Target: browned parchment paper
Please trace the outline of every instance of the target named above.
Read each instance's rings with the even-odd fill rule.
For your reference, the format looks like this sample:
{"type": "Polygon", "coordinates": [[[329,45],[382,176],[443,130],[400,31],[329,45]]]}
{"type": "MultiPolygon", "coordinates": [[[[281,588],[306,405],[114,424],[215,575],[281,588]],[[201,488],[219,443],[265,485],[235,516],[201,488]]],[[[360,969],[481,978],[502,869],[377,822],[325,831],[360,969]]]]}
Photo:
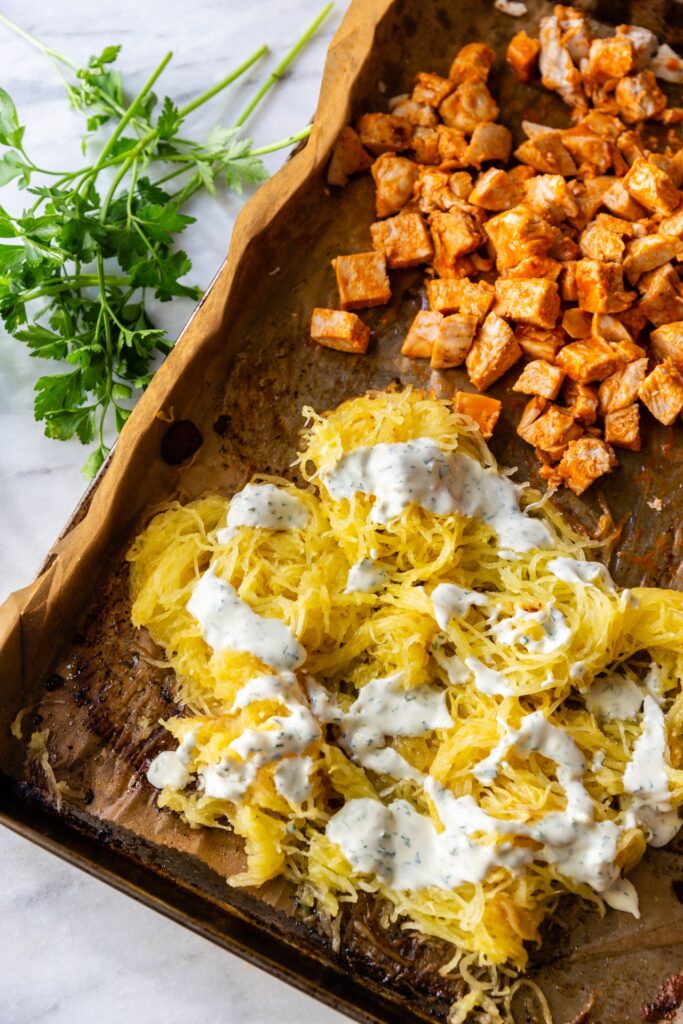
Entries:
{"type": "MultiPolygon", "coordinates": [[[[27,801],[55,802],[43,773],[8,732],[18,708],[30,706],[23,733],[49,728],[49,758],[57,780],[68,785],[59,815],[93,832],[105,829],[135,857],[133,837],[149,844],[157,868],[237,914],[250,916],[321,960],[342,965],[375,989],[381,987],[405,1019],[443,1019],[459,985],[440,979],[435,969],[448,956],[443,948],[380,926],[376,907],[362,905],[336,927],[301,916],[286,885],[277,882],[257,894],[233,894],[223,879],[241,866],[241,847],[228,832],[190,830],[170,814],[158,813],[143,770],[165,739],[157,721],[173,711],[173,679],[152,663],[160,653],[130,625],[126,568],[121,559],[128,543],[156,506],[174,497],[191,498],[210,488],[232,493],[256,470],[289,474],[305,404],[329,409],[348,396],[397,381],[428,386],[444,397],[468,385],[461,371],[432,372],[400,356],[400,344],[409,322],[425,300],[419,271],[395,273],[391,304],[366,315],[375,335],[367,357],[354,357],[312,346],[307,336],[311,307],[337,304],[330,258],[370,247],[369,225],[374,218],[371,181],[363,175],[341,191],[326,188],[325,165],[340,128],[359,112],[384,108],[387,96],[404,91],[417,69],[445,72],[455,50],[466,42],[483,38],[503,53],[508,39],[523,27],[532,32],[550,4],[534,0],[525,19],[511,19],[480,0],[354,0],[330,49],[313,132],[306,147],[249,201],[236,225],[228,258],[177,345],[125,427],[113,456],[49,555],[40,577],[0,608],[0,769],[27,801]],[[203,443],[190,454],[197,430],[203,443]]],[[[683,915],[675,884],[683,875],[679,847],[650,853],[635,875],[644,905],[641,922],[611,912],[602,920],[568,902],[541,951],[534,954],[530,975],[542,982],[560,1023],[579,1011],[590,991],[598,992],[598,1019],[605,1024],[638,1021],[640,1004],[683,959],[683,915]]],[[[606,503],[623,529],[611,563],[618,582],[683,587],[681,509],[683,453],[678,432],[649,423],[642,454],[623,452],[620,469],[582,501],[564,493],[558,500],[569,515],[593,529],[606,503]],[[655,496],[664,501],[661,513],[646,504],[655,496]]],[[[520,86],[499,62],[493,80],[505,123],[516,130],[522,118],[565,124],[568,112],[557,99],[532,86],[520,86]]],[[[523,399],[509,393],[509,378],[493,389],[507,404],[492,447],[503,464],[519,466],[519,478],[538,483],[533,455],[513,431],[523,399]]],[[[607,15],[665,30],[668,13],[664,3],[606,5],[607,15]]]]}

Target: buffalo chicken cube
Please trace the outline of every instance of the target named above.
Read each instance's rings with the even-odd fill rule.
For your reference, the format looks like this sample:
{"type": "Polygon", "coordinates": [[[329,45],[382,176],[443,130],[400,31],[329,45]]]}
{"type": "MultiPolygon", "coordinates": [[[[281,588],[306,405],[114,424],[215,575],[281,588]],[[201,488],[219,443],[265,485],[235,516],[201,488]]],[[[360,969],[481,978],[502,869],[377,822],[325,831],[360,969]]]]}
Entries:
{"type": "Polygon", "coordinates": [[[457,128],[440,125],[436,128],[437,138],[437,147],[440,161],[445,165],[452,166],[466,166],[467,162],[465,158],[468,146],[468,141],[464,131],[457,128]]]}
{"type": "Polygon", "coordinates": [[[559,235],[558,229],[547,222],[526,204],[520,204],[512,209],[503,212],[491,218],[485,223],[484,228],[495,250],[497,267],[501,271],[514,266],[526,258],[535,255],[547,255],[548,250],[559,235]]]}
{"type": "Polygon", "coordinates": [[[635,25],[619,25],[616,30],[617,36],[625,36],[631,41],[633,52],[633,65],[635,70],[640,70],[648,64],[658,47],[658,40],[654,33],[648,29],[635,25]]]}
{"type": "Polygon", "coordinates": [[[344,127],[341,132],[334,147],[327,174],[327,180],[329,184],[337,186],[345,186],[350,175],[367,170],[372,165],[372,159],[362,145],[357,133],[350,127],[344,127]]]}
{"type": "Polygon", "coordinates": [[[610,230],[596,221],[591,221],[584,229],[580,237],[579,242],[582,255],[589,258],[614,262],[620,262],[623,256],[625,245],[620,235],[610,230]]]}
{"type": "Polygon", "coordinates": [[[415,85],[411,97],[413,101],[433,107],[438,107],[443,100],[456,88],[453,82],[436,74],[421,72],[416,77],[415,85]]]}
{"type": "Polygon", "coordinates": [[[627,341],[611,342],[610,345],[617,358],[620,363],[629,363],[644,358],[646,354],[645,349],[635,343],[631,340],[627,341]]]}
{"type": "MultiPolygon", "coordinates": [[[[658,328],[662,326],[683,320],[683,299],[679,292],[680,282],[677,274],[671,264],[666,264],[645,275],[638,284],[645,283],[645,289],[639,304],[642,310],[650,321],[658,328]]],[[[654,339],[655,331],[651,337],[654,339]]]]}
{"type": "Polygon", "coordinates": [[[562,269],[562,264],[555,260],[545,256],[531,256],[524,259],[515,266],[504,271],[503,276],[507,278],[529,278],[546,279],[550,281],[556,281],[562,269]]]}
{"type": "Polygon", "coordinates": [[[561,329],[546,330],[527,325],[518,325],[515,329],[515,335],[525,358],[532,360],[543,360],[549,363],[554,363],[556,354],[564,343],[564,337],[561,329]]]}
{"type": "Polygon", "coordinates": [[[626,75],[632,70],[633,60],[633,50],[631,42],[626,36],[595,39],[590,45],[588,64],[583,74],[584,82],[603,82],[609,79],[620,78],[626,75]]]}
{"type": "Polygon", "coordinates": [[[399,212],[411,198],[419,173],[418,165],[408,158],[386,153],[379,157],[372,165],[371,171],[376,185],[375,200],[377,217],[384,217],[399,212]]]}
{"type": "Polygon", "coordinates": [[[577,168],[570,153],[563,143],[559,133],[554,131],[550,131],[522,143],[515,151],[515,156],[520,162],[529,166],[542,173],[563,175],[567,176],[577,174],[577,168]]]}
{"type": "Polygon", "coordinates": [[[479,176],[469,196],[469,203],[490,211],[500,211],[509,209],[519,203],[524,197],[523,186],[505,171],[497,168],[491,168],[479,176]]]}
{"type": "Polygon", "coordinates": [[[653,354],[660,360],[670,360],[679,370],[683,372],[683,319],[676,322],[667,323],[651,333],[650,337],[653,354]]]}
{"type": "Polygon", "coordinates": [[[597,337],[593,337],[586,340],[578,340],[563,347],[557,354],[556,362],[571,380],[583,384],[603,380],[615,372],[618,367],[619,359],[608,343],[597,337]]]}
{"type": "Polygon", "coordinates": [[[683,206],[679,211],[668,217],[663,218],[658,225],[658,230],[660,234],[667,235],[671,235],[675,237],[680,237],[683,233],[683,206]]]}
{"type": "Polygon", "coordinates": [[[624,185],[623,179],[614,179],[614,184],[606,191],[602,198],[603,205],[613,214],[621,218],[632,221],[639,220],[647,215],[645,208],[632,197],[624,185]]]}
{"type": "Polygon", "coordinates": [[[548,89],[558,92],[567,105],[585,107],[586,101],[582,86],[580,73],[574,63],[568,49],[563,42],[563,34],[557,15],[541,19],[539,38],[540,46],[539,65],[542,84],[548,89]]]}
{"type": "Polygon", "coordinates": [[[499,418],[501,409],[501,402],[488,396],[475,394],[468,392],[456,392],[452,401],[453,411],[467,416],[478,425],[484,438],[488,440],[492,435],[499,418]]]}
{"type": "Polygon", "coordinates": [[[562,264],[562,268],[559,277],[559,282],[560,296],[563,301],[570,302],[574,302],[578,301],[578,290],[576,280],[576,272],[577,260],[570,260],[562,264]]]}
{"type": "Polygon", "coordinates": [[[464,157],[465,163],[479,168],[483,162],[492,161],[498,161],[505,162],[509,160],[512,144],[512,136],[509,130],[503,125],[491,123],[477,124],[473,132],[464,157]]]}
{"type": "Polygon", "coordinates": [[[554,458],[559,459],[570,441],[576,440],[583,432],[583,428],[564,410],[555,405],[550,405],[534,422],[529,425],[518,424],[517,433],[526,441],[534,447],[549,454],[554,458]]]}
{"type": "Polygon", "coordinates": [[[651,71],[646,69],[635,75],[624,77],[617,83],[614,96],[620,117],[628,124],[635,124],[655,117],[663,111],[668,103],[665,95],[657,84],[655,76],[651,71]]]}
{"type": "Polygon", "coordinates": [[[373,244],[376,249],[384,253],[388,267],[394,269],[408,268],[430,260],[434,254],[429,232],[421,216],[416,213],[403,213],[397,216],[372,224],[370,228],[373,244]]]}
{"type": "Polygon", "coordinates": [[[438,110],[444,123],[449,127],[461,130],[467,134],[472,134],[480,122],[491,122],[497,120],[500,110],[483,81],[467,81],[459,85],[455,91],[442,102],[438,110]]]}
{"type": "Polygon", "coordinates": [[[599,410],[601,415],[621,410],[634,403],[637,399],[639,387],[646,377],[648,362],[647,358],[640,358],[618,369],[611,375],[602,381],[599,388],[599,410]]]}
{"type": "Polygon", "coordinates": [[[578,213],[578,207],[575,199],[568,187],[566,180],[561,175],[547,174],[539,174],[530,179],[525,183],[526,203],[533,209],[542,215],[547,216],[555,222],[559,223],[568,217],[575,217],[578,213]]]}
{"type": "Polygon", "coordinates": [[[407,95],[400,95],[392,98],[389,102],[389,107],[392,115],[403,118],[408,121],[415,127],[419,126],[424,127],[437,126],[438,118],[431,106],[418,103],[407,95]]]}
{"type": "Polygon", "coordinates": [[[434,279],[427,282],[427,290],[430,309],[441,314],[452,314],[460,309],[460,299],[465,279],[434,279]]]}
{"type": "Polygon", "coordinates": [[[522,356],[522,351],[509,325],[493,311],[486,318],[480,329],[478,334],[467,355],[466,364],[470,380],[480,391],[484,391],[505,373],[522,356]]]}
{"type": "Polygon", "coordinates": [[[632,284],[636,282],[641,274],[657,268],[679,256],[683,250],[683,241],[669,236],[655,234],[633,239],[627,245],[627,255],[624,261],[624,272],[632,284]]]}
{"type": "Polygon", "coordinates": [[[476,316],[460,313],[456,313],[442,319],[437,336],[432,347],[431,358],[431,368],[436,369],[444,369],[458,366],[462,364],[471,346],[477,329],[478,321],[476,316]]]}
{"type": "Polygon", "coordinates": [[[629,331],[623,323],[615,317],[608,314],[596,314],[592,316],[591,320],[592,334],[601,338],[609,343],[615,343],[632,342],[632,338],[629,331]]]}
{"type": "Polygon", "coordinates": [[[668,359],[656,366],[639,387],[638,396],[655,418],[665,425],[671,425],[683,409],[683,377],[672,360],[668,359]]]}
{"type": "Polygon", "coordinates": [[[354,313],[328,309],[314,308],[312,315],[310,329],[311,338],[323,346],[347,352],[364,353],[368,346],[370,335],[370,328],[354,313]]]}
{"type": "Polygon", "coordinates": [[[664,215],[670,215],[679,207],[681,199],[681,194],[665,171],[649,160],[637,159],[624,177],[624,185],[634,199],[649,210],[664,215]]]}
{"type": "Polygon", "coordinates": [[[422,164],[437,165],[442,161],[439,152],[439,137],[438,128],[434,127],[416,127],[413,133],[411,141],[411,151],[417,163],[422,164]]]}
{"type": "Polygon", "coordinates": [[[563,397],[568,413],[575,419],[587,427],[591,426],[596,422],[599,401],[598,390],[594,387],[577,383],[571,380],[566,380],[563,390],[563,397]]]}
{"type": "Polygon", "coordinates": [[[608,176],[599,175],[593,178],[589,178],[584,181],[574,180],[569,183],[569,188],[578,207],[578,215],[569,219],[572,226],[581,229],[594,217],[603,204],[603,198],[609,190],[614,179],[608,176]]]}
{"type": "Polygon", "coordinates": [[[440,313],[431,311],[419,311],[413,321],[406,336],[401,349],[401,353],[412,358],[430,358],[433,346],[439,335],[441,325],[443,318],[440,313]]]}
{"type": "Polygon", "coordinates": [[[517,433],[521,436],[520,432],[525,430],[541,416],[549,406],[549,401],[539,396],[533,396],[527,403],[524,408],[517,427],[517,433]]]}
{"type": "Polygon", "coordinates": [[[458,203],[458,197],[451,191],[449,174],[443,170],[429,167],[419,171],[417,179],[413,187],[413,197],[417,202],[419,210],[427,216],[437,211],[446,211],[458,203]]]}
{"type": "Polygon", "coordinates": [[[561,233],[551,247],[549,251],[549,256],[563,264],[574,262],[581,256],[580,248],[573,238],[568,234],[561,233]]]}
{"type": "Polygon", "coordinates": [[[524,83],[529,82],[534,76],[538,62],[538,58],[540,51],[540,44],[537,40],[529,37],[525,31],[521,31],[513,37],[508,46],[506,57],[507,61],[512,67],[519,80],[524,83]]]}
{"type": "Polygon", "coordinates": [[[434,267],[440,277],[459,276],[455,271],[455,261],[460,257],[477,249],[482,242],[482,235],[476,219],[462,210],[453,209],[448,212],[435,212],[431,219],[431,232],[435,250],[434,267]]]}
{"type": "Polygon", "coordinates": [[[609,140],[593,131],[587,129],[580,124],[570,129],[562,131],[561,136],[563,144],[579,167],[579,174],[603,174],[611,167],[613,160],[613,148],[609,140]]]}
{"type": "Polygon", "coordinates": [[[532,361],[527,364],[513,387],[513,391],[531,395],[537,395],[552,400],[556,399],[565,376],[564,372],[558,367],[542,359],[532,361]]]}
{"type": "Polygon", "coordinates": [[[461,48],[450,67],[449,76],[452,82],[457,85],[464,82],[485,82],[495,59],[495,51],[485,43],[470,43],[461,48]]]}
{"type": "Polygon", "coordinates": [[[578,339],[582,339],[589,338],[592,334],[592,315],[583,310],[576,308],[569,308],[563,314],[561,325],[563,329],[571,338],[578,339]]]}
{"type": "Polygon", "coordinates": [[[332,260],[337,280],[341,306],[345,310],[350,310],[371,307],[386,304],[392,295],[386,271],[386,262],[383,253],[370,252],[339,256],[332,260]]]}
{"type": "Polygon", "coordinates": [[[637,452],[641,450],[640,425],[640,410],[637,402],[627,407],[608,413],[604,419],[604,433],[605,441],[613,445],[637,452]]]}
{"type": "Polygon", "coordinates": [[[560,309],[560,299],[556,283],[543,278],[539,279],[499,279],[495,282],[495,310],[500,316],[512,318],[521,322],[544,328],[554,328],[560,309]]]}
{"type": "Polygon", "coordinates": [[[465,278],[461,280],[458,312],[475,316],[479,322],[483,321],[490,309],[494,298],[494,287],[487,282],[473,282],[465,278]]]}
{"type": "Polygon", "coordinates": [[[646,158],[647,154],[641,136],[635,131],[630,129],[621,133],[616,143],[617,150],[613,153],[615,172],[619,175],[624,175],[630,166],[638,160],[646,158]],[[622,164],[627,165],[622,168],[622,164]]]}
{"type": "Polygon", "coordinates": [[[579,307],[589,312],[606,313],[621,312],[629,306],[635,297],[634,293],[624,291],[622,269],[620,264],[585,258],[576,263],[576,279],[579,307]]]}
{"type": "Polygon", "coordinates": [[[388,152],[395,152],[409,148],[413,127],[407,119],[392,114],[376,113],[369,113],[361,116],[358,121],[356,127],[362,145],[368,150],[376,155],[388,152]]]}
{"type": "Polygon", "coordinates": [[[576,495],[581,495],[596,480],[601,476],[611,471],[617,464],[615,453],[609,444],[599,438],[584,436],[577,440],[570,442],[557,468],[558,474],[566,484],[576,495]]]}
{"type": "Polygon", "coordinates": [[[449,175],[448,181],[451,192],[460,199],[467,200],[472,190],[473,183],[471,174],[464,171],[457,171],[449,175]]]}

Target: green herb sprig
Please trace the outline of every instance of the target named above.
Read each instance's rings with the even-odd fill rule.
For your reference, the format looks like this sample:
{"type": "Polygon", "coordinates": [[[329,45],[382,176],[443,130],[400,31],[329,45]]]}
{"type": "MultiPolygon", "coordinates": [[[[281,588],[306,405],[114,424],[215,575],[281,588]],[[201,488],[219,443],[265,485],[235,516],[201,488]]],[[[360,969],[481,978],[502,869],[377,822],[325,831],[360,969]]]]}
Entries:
{"type": "Polygon", "coordinates": [[[150,294],[164,302],[181,295],[197,301],[202,289],[181,282],[191,269],[191,259],[174,242],[195,219],[181,211],[189,199],[203,189],[215,197],[219,184],[238,192],[268,177],[261,156],[306,139],[311,127],[260,148],[241,135],[242,126],[315,32],[333,5],[327,4],[230,127],[216,127],[202,143],[185,138],[182,130],[187,117],[238,79],[269,51],[263,45],[226,77],[180,109],[167,95],[159,105],[153,87],[173,56],[165,55],[135,97],[128,103],[122,74],[115,66],[121,48],[110,45],[81,68],[0,14],[0,22],[40,49],[61,75],[72,106],[86,117],[83,153],[96,132],[112,127],[93,162],[74,171],[36,166],[24,147],[24,130],[10,95],[0,88],[0,187],[13,180],[33,197],[33,203],[15,218],[0,205],[0,316],[9,334],[29,347],[32,356],[66,362],[66,371],[41,377],[35,382],[35,418],[43,421],[46,436],[62,440],[77,437],[84,444],[96,443],[82,470],[88,480],[96,474],[109,450],[104,434],[112,414],[118,432],[130,414],[133,401],[150,384],[155,360],[169,352],[174,342],[152,321],[146,306],[150,294]]]}

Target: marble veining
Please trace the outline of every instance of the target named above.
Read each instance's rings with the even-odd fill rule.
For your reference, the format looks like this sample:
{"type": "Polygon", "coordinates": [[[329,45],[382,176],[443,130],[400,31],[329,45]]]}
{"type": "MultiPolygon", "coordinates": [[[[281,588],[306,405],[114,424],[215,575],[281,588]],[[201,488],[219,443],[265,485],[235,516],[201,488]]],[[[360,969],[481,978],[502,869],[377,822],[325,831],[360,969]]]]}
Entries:
{"type": "MultiPolygon", "coordinates": [[[[209,1020],[227,1024],[296,1024],[304,1018],[312,1024],[339,1024],[344,1018],[9,832],[0,829],[0,1021],[4,1024],[142,1024],[151,1020],[172,1024],[209,1020]]],[[[323,0],[194,0],[111,0],[106,5],[77,0],[4,0],[2,12],[57,49],[83,62],[107,43],[123,44],[122,63],[131,87],[138,88],[167,49],[176,54],[157,90],[185,102],[226,74],[264,41],[273,49],[262,68],[272,69],[323,4],[323,0]]],[[[34,379],[58,366],[30,359],[22,346],[0,332],[0,599],[29,582],[84,489],[79,470],[86,454],[80,443],[46,440],[32,413],[34,379]]],[[[35,160],[67,167],[80,165],[80,118],[69,110],[59,79],[42,56],[0,26],[2,85],[13,96],[27,130],[25,144],[35,160]]],[[[248,128],[259,144],[274,141],[302,128],[315,110],[325,50],[346,4],[341,0],[318,36],[271,95],[248,128]]],[[[185,234],[183,243],[195,265],[190,279],[206,287],[221,263],[242,198],[226,193],[216,202],[199,196],[189,211],[199,219],[185,234]]],[[[256,76],[252,74],[194,116],[198,139],[215,123],[233,120],[251,94],[256,76]]],[[[179,299],[153,310],[159,321],[177,337],[193,306],[179,299]]],[[[2,204],[15,211],[24,197],[2,188],[2,204]]],[[[265,159],[273,172],[286,155],[280,152],[265,159]]]]}

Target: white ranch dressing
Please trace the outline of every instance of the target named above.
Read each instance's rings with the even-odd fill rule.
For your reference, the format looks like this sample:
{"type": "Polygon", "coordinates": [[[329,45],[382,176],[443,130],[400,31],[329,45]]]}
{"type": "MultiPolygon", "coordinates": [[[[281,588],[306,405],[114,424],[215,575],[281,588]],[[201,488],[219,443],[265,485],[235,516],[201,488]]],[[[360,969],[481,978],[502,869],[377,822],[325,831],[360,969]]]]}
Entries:
{"type": "Polygon", "coordinates": [[[274,775],[275,787],[277,792],[294,805],[300,805],[311,796],[312,789],[309,776],[314,761],[308,756],[301,757],[293,756],[284,759],[277,765],[274,775]]]}
{"type": "Polygon", "coordinates": [[[468,656],[465,660],[465,664],[474,676],[474,681],[478,690],[488,696],[510,696],[515,692],[508,684],[505,676],[496,670],[490,668],[474,656],[468,656]]]}
{"type": "Polygon", "coordinates": [[[386,583],[387,577],[386,571],[375,566],[372,559],[364,558],[353,564],[348,571],[347,582],[345,593],[371,593],[381,588],[386,583]]]}
{"type": "Polygon", "coordinates": [[[456,654],[448,655],[441,648],[437,648],[431,653],[436,662],[446,673],[449,683],[456,685],[466,682],[470,676],[470,671],[463,660],[456,654]]]}
{"type": "Polygon", "coordinates": [[[649,844],[656,847],[662,846],[669,842],[679,831],[681,824],[678,814],[671,806],[668,773],[668,746],[666,734],[664,713],[652,696],[648,694],[643,700],[642,732],[635,744],[631,758],[623,774],[623,791],[632,797],[630,808],[637,822],[645,826],[651,833],[649,844]]]}
{"type": "Polygon", "coordinates": [[[232,649],[249,653],[270,667],[282,671],[290,670],[301,665],[306,657],[306,652],[282,621],[260,616],[244,602],[230,584],[216,576],[213,566],[198,581],[187,604],[187,609],[202,627],[202,634],[206,642],[216,651],[232,649]]]}
{"type": "Polygon", "coordinates": [[[147,775],[148,780],[156,789],[170,788],[176,790],[181,790],[185,788],[192,777],[189,768],[192,758],[192,752],[196,744],[196,739],[194,729],[186,735],[175,751],[163,751],[152,760],[148,768],[147,775]]]}
{"type": "Polygon", "coordinates": [[[632,882],[624,878],[617,878],[615,882],[606,891],[602,893],[602,897],[607,905],[616,910],[632,914],[636,919],[640,919],[639,900],[637,891],[632,882]]]}
{"type": "Polygon", "coordinates": [[[234,537],[239,527],[244,526],[274,530],[300,529],[306,526],[310,515],[303,502],[296,496],[270,483],[250,483],[232,497],[227,516],[226,527],[216,532],[216,539],[219,544],[224,544],[234,537]]]}
{"type": "Polygon", "coordinates": [[[641,708],[643,701],[643,692],[634,681],[625,676],[615,673],[604,678],[593,682],[585,697],[587,709],[600,721],[633,720],[641,708]]]}
{"type": "Polygon", "coordinates": [[[257,768],[255,764],[242,762],[235,758],[223,758],[219,763],[205,766],[199,773],[205,796],[220,799],[239,804],[257,775],[257,768]]]}
{"type": "Polygon", "coordinates": [[[521,646],[531,653],[551,653],[566,646],[573,634],[563,613],[556,607],[554,601],[550,601],[546,607],[534,612],[522,610],[517,611],[514,616],[497,623],[490,628],[490,634],[497,642],[507,646],[521,646]]]}
{"type": "Polygon", "coordinates": [[[322,475],[322,481],[334,500],[349,499],[359,492],[376,498],[368,517],[370,522],[386,524],[413,503],[441,516],[457,513],[464,516],[481,518],[495,530],[502,548],[519,554],[552,545],[552,536],[544,523],[525,514],[519,507],[519,488],[495,470],[483,467],[474,459],[460,452],[446,453],[430,438],[423,437],[406,442],[362,446],[344,455],[333,469],[322,475]]]}
{"type": "Polygon", "coordinates": [[[320,725],[310,708],[294,673],[284,673],[277,676],[262,676],[251,679],[239,691],[232,707],[237,710],[259,701],[277,701],[287,709],[288,715],[270,715],[260,729],[247,729],[229,745],[244,761],[259,767],[282,759],[289,756],[303,753],[321,734],[320,725]]]}
{"type": "Polygon", "coordinates": [[[473,590],[448,583],[437,584],[430,596],[433,608],[434,618],[441,629],[447,629],[450,621],[454,616],[461,618],[465,616],[470,608],[474,606],[486,606],[488,602],[488,597],[473,590]]]}
{"type": "Polygon", "coordinates": [[[599,582],[605,590],[616,591],[616,586],[606,566],[596,561],[587,561],[564,557],[559,557],[549,561],[547,567],[550,572],[563,582],[597,587],[599,582]]]}

